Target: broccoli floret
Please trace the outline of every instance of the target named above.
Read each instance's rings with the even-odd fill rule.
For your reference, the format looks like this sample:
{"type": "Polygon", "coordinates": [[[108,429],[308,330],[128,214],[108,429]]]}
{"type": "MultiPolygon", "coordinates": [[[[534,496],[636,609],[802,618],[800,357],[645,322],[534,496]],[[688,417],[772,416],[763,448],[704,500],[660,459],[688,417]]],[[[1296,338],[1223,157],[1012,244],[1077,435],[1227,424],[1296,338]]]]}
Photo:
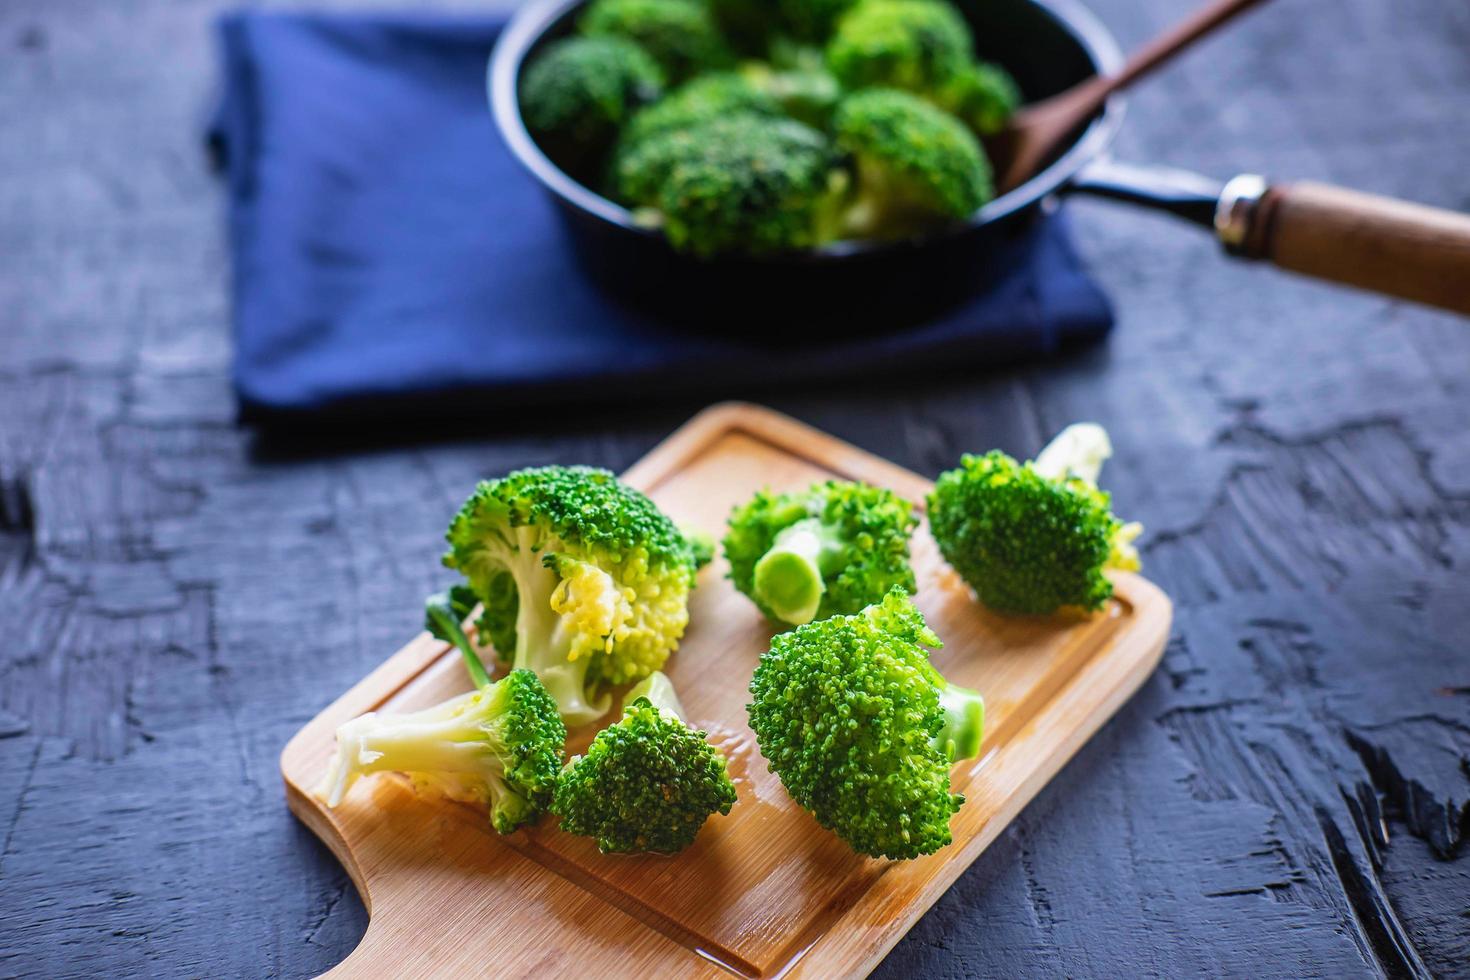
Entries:
{"type": "Polygon", "coordinates": [[[763,491],[733,510],[723,544],[734,584],[770,618],[796,626],[836,614],[852,614],[883,598],[895,585],[913,593],[916,581],[909,563],[909,538],[917,523],[911,503],[884,489],[857,482],[827,481],[801,492],[776,495],[763,491]]]}
{"type": "Polygon", "coordinates": [[[854,4],[855,0],[706,0],[723,32],[741,52],[754,56],[768,55],[774,63],[779,61],[781,52],[794,43],[820,43],[826,40],[838,18],[854,4]]]}
{"type": "Polygon", "coordinates": [[[750,685],[749,719],[763,755],[795,801],[861,854],[901,859],[932,853],[952,840],[948,823],[965,799],[949,791],[951,762],[978,754],[983,722],[983,704],[979,693],[948,683],[930,663],[928,649],[941,643],[903,590],[896,590],[858,614],[824,619],[776,636],[760,661],[750,685]]]}
{"type": "Polygon", "coordinates": [[[1112,453],[1105,433],[1099,426],[1070,426],[1032,463],[1023,464],[1001,452],[963,456],[960,467],[942,474],[929,498],[930,527],[944,557],[988,607],[1005,613],[1048,614],[1068,606],[1091,612],[1101,608],[1114,591],[1105,569],[1138,569],[1139,559],[1132,543],[1142,529],[1140,524],[1125,524],[1113,515],[1109,495],[1098,489],[1095,482],[1103,461],[1112,453]]]}
{"type": "Polygon", "coordinates": [[[980,135],[987,136],[999,132],[1011,117],[1020,103],[1021,93],[1014,79],[1000,66],[981,61],[964,68],[940,86],[934,98],[936,103],[962,120],[980,135]]]}
{"type": "Polygon", "coordinates": [[[420,792],[436,792],[455,800],[485,804],[495,829],[504,835],[539,817],[551,802],[562,764],[566,732],[555,702],[532,671],[516,669],[499,681],[426,710],[402,715],[367,714],[341,725],[337,732],[337,753],[330,764],[323,791],[328,806],[336,806],[356,779],[369,773],[391,771],[407,773],[420,792]]]}
{"type": "Polygon", "coordinates": [[[561,39],[549,45],[527,69],[521,84],[520,96],[523,116],[530,131],[553,157],[576,169],[603,153],[612,143],[618,131],[640,106],[653,102],[663,91],[663,72],[653,60],[633,42],[617,37],[561,39]]]}
{"type": "Polygon", "coordinates": [[[573,726],[599,717],[608,707],[607,687],[639,679],[662,667],[682,636],[688,620],[687,601],[696,570],[694,550],[670,520],[646,496],[620,482],[608,471],[580,466],[552,466],[518,471],[498,480],[482,482],[450,524],[444,565],[462,572],[484,608],[479,626],[513,667],[534,670],[559,705],[563,718],[573,726]]]}
{"type": "Polygon", "coordinates": [[[832,115],[843,93],[835,77],[821,67],[778,69],[764,62],[751,62],[742,67],[742,74],[759,90],[775,102],[787,115],[817,129],[825,129],[830,123],[832,115]]]}
{"type": "Polygon", "coordinates": [[[616,179],[620,195],[631,204],[644,207],[675,247],[703,256],[721,253],[759,254],[812,246],[834,239],[839,229],[846,179],[831,145],[823,135],[793,120],[768,118],[747,113],[719,119],[693,129],[663,132],[640,142],[618,165],[616,179]]]}
{"type": "Polygon", "coordinates": [[[871,89],[850,96],[839,105],[834,122],[838,145],[850,153],[856,162],[858,194],[847,215],[848,231],[861,236],[897,237],[921,231],[939,221],[966,218],[994,196],[991,169],[974,135],[957,119],[913,95],[893,89],[871,89]]]}
{"type": "Polygon", "coordinates": [[[602,852],[677,852],[691,844],[710,814],[729,814],[737,793],[728,775],[724,756],[706,741],[706,733],[692,729],[683,720],[683,710],[667,677],[658,671],[627,693],[622,720],[598,733],[584,755],[571,759],[560,778],[552,805],[565,831],[594,838],[602,852]]]}
{"type": "Polygon", "coordinates": [[[715,72],[692,80],[679,87],[655,104],[643,109],[634,116],[622,134],[621,144],[631,146],[657,134],[691,129],[731,115],[748,113],[775,117],[782,114],[781,104],[744,75],[736,72],[715,72]]]}
{"type": "Polygon", "coordinates": [[[827,66],[848,90],[879,86],[926,94],[935,91],[972,61],[973,41],[968,26],[952,4],[930,0],[864,0],[842,16],[826,48],[827,66]]]}
{"type": "Polygon", "coordinates": [[[702,3],[691,0],[593,0],[579,21],[579,29],[584,35],[623,37],[635,42],[661,66],[671,81],[678,82],[701,72],[731,66],[735,59],[708,10],[702,3]]]}
{"type": "Polygon", "coordinates": [[[700,147],[692,132],[707,124],[739,115],[750,114],[775,118],[782,115],[781,105],[740,73],[716,72],[695,79],[680,87],[659,102],[640,111],[622,131],[613,159],[611,175],[612,194],[629,206],[656,209],[659,195],[673,161],[692,155],[700,147]]]}
{"type": "Polygon", "coordinates": [[[696,570],[701,569],[712,561],[715,553],[716,543],[712,535],[702,530],[689,527],[681,527],[681,532],[690,547],[696,570]]]}

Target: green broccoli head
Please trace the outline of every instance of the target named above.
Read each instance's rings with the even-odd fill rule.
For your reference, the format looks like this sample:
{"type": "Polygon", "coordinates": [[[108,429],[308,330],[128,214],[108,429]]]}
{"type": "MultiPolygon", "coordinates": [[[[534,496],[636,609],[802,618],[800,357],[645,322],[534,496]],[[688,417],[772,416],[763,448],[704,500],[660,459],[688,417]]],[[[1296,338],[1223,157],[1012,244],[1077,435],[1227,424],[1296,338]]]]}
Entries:
{"type": "Polygon", "coordinates": [[[1113,593],[1113,584],[1104,571],[1111,568],[1136,569],[1140,565],[1132,542],[1143,529],[1138,524],[1125,524],[1113,515],[1109,496],[1093,482],[1110,449],[1090,437],[1079,438],[1075,427],[1064,432],[1035,462],[1022,464],[1002,452],[963,456],[960,467],[942,474],[928,500],[931,529],[944,557],[988,607],[1005,613],[1046,614],[1068,607],[1095,612],[1113,593]]]}
{"type": "Polygon", "coordinates": [[[941,644],[903,590],[895,590],[878,603],[854,615],[830,617],[776,636],[756,669],[750,687],[749,719],[762,753],[795,801],[859,853],[901,859],[932,853],[952,841],[948,821],[965,800],[949,791],[951,762],[978,754],[984,710],[979,693],[948,683],[930,663],[928,650],[941,644]]]}
{"type": "Polygon", "coordinates": [[[514,667],[535,670],[571,725],[594,720],[607,709],[607,687],[639,679],[660,668],[677,645],[688,622],[687,600],[697,568],[694,548],[648,497],[618,481],[609,471],[580,466],[551,466],[518,471],[500,479],[482,482],[451,522],[444,564],[463,573],[484,606],[480,629],[514,667]]]}
{"type": "Polygon", "coordinates": [[[577,169],[604,152],[636,109],[657,99],[663,90],[663,72],[645,52],[632,42],[620,37],[589,37],[558,40],[549,45],[524,72],[520,92],[522,114],[529,129],[551,155],[577,169]]]}
{"type": "Polygon", "coordinates": [[[505,835],[538,818],[551,802],[562,766],[566,732],[555,702],[532,671],[515,670],[499,681],[426,710],[402,715],[367,714],[344,724],[337,731],[337,752],[330,765],[322,792],[329,806],[336,806],[357,778],[373,772],[394,771],[406,773],[420,792],[436,792],[456,800],[487,805],[494,829],[505,835]]]}
{"type": "Polygon", "coordinates": [[[758,254],[814,246],[831,240],[837,235],[846,176],[839,166],[836,153],[823,135],[795,121],[741,113],[686,130],[666,131],[642,141],[619,161],[615,179],[622,199],[653,211],[673,246],[703,256],[724,253],[758,254]]]}
{"type": "Polygon", "coordinates": [[[820,43],[825,41],[838,18],[854,4],[855,0],[707,0],[715,19],[726,35],[739,50],[750,56],[767,56],[774,62],[780,62],[782,50],[794,43],[820,43]]]}
{"type": "Polygon", "coordinates": [[[820,66],[778,69],[764,62],[749,62],[741,70],[751,84],[771,100],[787,115],[817,129],[826,130],[842,94],[841,88],[834,76],[820,66]]]}
{"type": "Polygon", "coordinates": [[[763,491],[732,511],[724,547],[734,584],[774,621],[797,625],[839,614],[852,614],[883,598],[895,586],[914,592],[915,578],[909,563],[909,538],[917,523],[911,503],[887,490],[857,482],[826,481],[799,493],[775,494],[763,491]]]}
{"type": "Polygon", "coordinates": [[[715,72],[689,81],[657,103],[640,111],[623,130],[613,157],[610,182],[613,196],[633,207],[656,209],[660,192],[673,162],[693,155],[700,148],[693,131],[712,122],[739,115],[781,116],[781,105],[740,72],[715,72]]]}
{"type": "Polygon", "coordinates": [[[834,122],[838,145],[851,154],[857,167],[858,194],[847,215],[849,230],[856,234],[877,237],[898,237],[924,230],[937,222],[968,217],[994,196],[991,170],[976,138],[960,121],[915,96],[892,89],[871,89],[851,95],[839,105],[834,122]]]}
{"type": "Polygon", "coordinates": [[[701,569],[712,561],[715,553],[716,543],[712,535],[700,529],[687,526],[682,526],[680,530],[691,550],[696,569],[701,569]]]}
{"type": "Polygon", "coordinates": [[[621,143],[625,146],[633,146],[657,134],[691,129],[736,114],[755,114],[775,117],[782,114],[781,104],[743,74],[735,72],[714,72],[694,79],[677,88],[660,101],[643,109],[634,116],[622,134],[621,143]]]}
{"type": "Polygon", "coordinates": [[[1001,131],[1020,103],[1021,95],[1019,88],[1011,75],[998,65],[983,62],[970,65],[960,71],[939,87],[934,98],[936,103],[966,123],[974,131],[984,137],[1001,131]]]}
{"type": "Polygon", "coordinates": [[[584,35],[626,38],[638,44],[660,65],[671,81],[681,81],[702,72],[731,66],[735,58],[719,31],[707,7],[693,0],[592,0],[579,22],[579,29],[584,35]]]}
{"type": "Polygon", "coordinates": [[[565,831],[594,838],[602,852],[642,852],[675,853],[690,845],[711,813],[727,814],[736,800],[736,791],[728,775],[724,756],[707,742],[705,733],[686,726],[671,684],[662,673],[655,673],[628,694],[622,720],[598,733],[584,755],[570,760],[557,786],[552,806],[565,831]]]}
{"type": "Polygon", "coordinates": [[[844,87],[851,90],[880,86],[925,94],[933,92],[971,62],[974,41],[966,23],[952,4],[931,0],[863,0],[841,17],[826,47],[827,65],[844,87]]]}

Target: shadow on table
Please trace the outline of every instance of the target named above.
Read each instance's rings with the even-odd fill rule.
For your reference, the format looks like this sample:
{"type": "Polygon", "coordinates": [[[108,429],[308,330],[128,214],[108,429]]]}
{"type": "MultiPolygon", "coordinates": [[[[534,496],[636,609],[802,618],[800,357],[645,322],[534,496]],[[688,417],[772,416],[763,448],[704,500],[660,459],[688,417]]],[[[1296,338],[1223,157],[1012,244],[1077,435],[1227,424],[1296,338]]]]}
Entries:
{"type": "MultiPolygon", "coordinates": [[[[514,393],[497,392],[493,397],[474,389],[346,403],[308,414],[274,416],[247,422],[255,428],[249,449],[252,462],[260,464],[289,463],[418,446],[479,441],[500,436],[552,437],[610,431],[667,430],[712,403],[730,398],[764,402],[776,407],[812,400],[862,403],[920,395],[958,393],[978,382],[992,382],[1008,373],[1029,374],[1038,366],[1006,363],[978,368],[971,366],[908,368],[899,365],[894,372],[809,381],[798,379],[752,384],[710,376],[682,386],[619,391],[601,400],[589,397],[585,390],[564,393],[567,400],[556,401],[554,392],[539,388],[534,398],[516,402],[514,393]]],[[[1045,370],[1090,373],[1104,369],[1110,357],[1107,344],[1092,342],[1061,347],[1045,362],[1045,370]]]]}

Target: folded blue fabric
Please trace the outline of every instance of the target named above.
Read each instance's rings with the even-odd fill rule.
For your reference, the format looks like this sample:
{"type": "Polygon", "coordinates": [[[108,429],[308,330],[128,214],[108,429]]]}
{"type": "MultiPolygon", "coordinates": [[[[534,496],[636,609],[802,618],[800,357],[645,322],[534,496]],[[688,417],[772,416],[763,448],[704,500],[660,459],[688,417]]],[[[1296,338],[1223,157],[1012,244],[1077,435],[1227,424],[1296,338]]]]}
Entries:
{"type": "Polygon", "coordinates": [[[213,133],[228,170],[234,270],[235,382],[244,419],[255,420],[466,408],[667,393],[726,395],[795,374],[814,379],[937,365],[985,365],[1037,355],[1105,334],[1112,322],[1106,299],[1080,266],[1060,218],[1039,221],[1018,240],[1008,268],[981,297],[934,322],[897,332],[817,345],[798,358],[773,358],[758,342],[693,333],[610,302],[577,268],[550,202],[504,148],[485,103],[485,65],[501,21],[438,17],[238,13],[222,20],[225,94],[213,133]]]}

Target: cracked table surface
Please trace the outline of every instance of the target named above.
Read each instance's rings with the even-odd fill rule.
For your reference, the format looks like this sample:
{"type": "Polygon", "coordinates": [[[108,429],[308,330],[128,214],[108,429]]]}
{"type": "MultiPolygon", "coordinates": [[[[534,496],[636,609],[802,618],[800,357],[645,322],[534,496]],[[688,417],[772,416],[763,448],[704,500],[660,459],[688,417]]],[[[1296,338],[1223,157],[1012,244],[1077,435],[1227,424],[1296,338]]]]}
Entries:
{"type": "MultiPolygon", "coordinates": [[[[571,460],[624,468],[702,405],[683,403],[472,421],[448,431],[285,444],[236,428],[229,379],[228,294],[221,191],[198,140],[213,80],[209,28],[218,0],[9,0],[0,10],[0,714],[0,976],[308,976],[342,959],[364,931],[365,913],[343,870],[285,808],[275,762],[288,736],[419,628],[418,598],[444,581],[437,563],[445,521],[475,479],[521,465],[571,460]]],[[[1120,322],[1110,343],[1055,362],[969,377],[754,393],[755,398],[927,475],[993,445],[1025,456],[1067,421],[1094,418],[1112,431],[1117,454],[1105,477],[1121,514],[1145,521],[1144,568],[1177,602],[1175,629],[1162,668],[892,951],[878,976],[1455,975],[1470,965],[1470,810],[1470,325],[1453,317],[1228,261],[1196,230],[1110,204],[1072,203],[1080,248],[1115,300],[1120,322]]],[[[1441,0],[1272,3],[1137,91],[1117,152],[1225,177],[1242,171],[1321,180],[1455,208],[1470,209],[1470,7],[1441,0]]],[[[1094,7],[1127,48],[1179,15],[1166,0],[1099,0],[1094,7]]]]}

